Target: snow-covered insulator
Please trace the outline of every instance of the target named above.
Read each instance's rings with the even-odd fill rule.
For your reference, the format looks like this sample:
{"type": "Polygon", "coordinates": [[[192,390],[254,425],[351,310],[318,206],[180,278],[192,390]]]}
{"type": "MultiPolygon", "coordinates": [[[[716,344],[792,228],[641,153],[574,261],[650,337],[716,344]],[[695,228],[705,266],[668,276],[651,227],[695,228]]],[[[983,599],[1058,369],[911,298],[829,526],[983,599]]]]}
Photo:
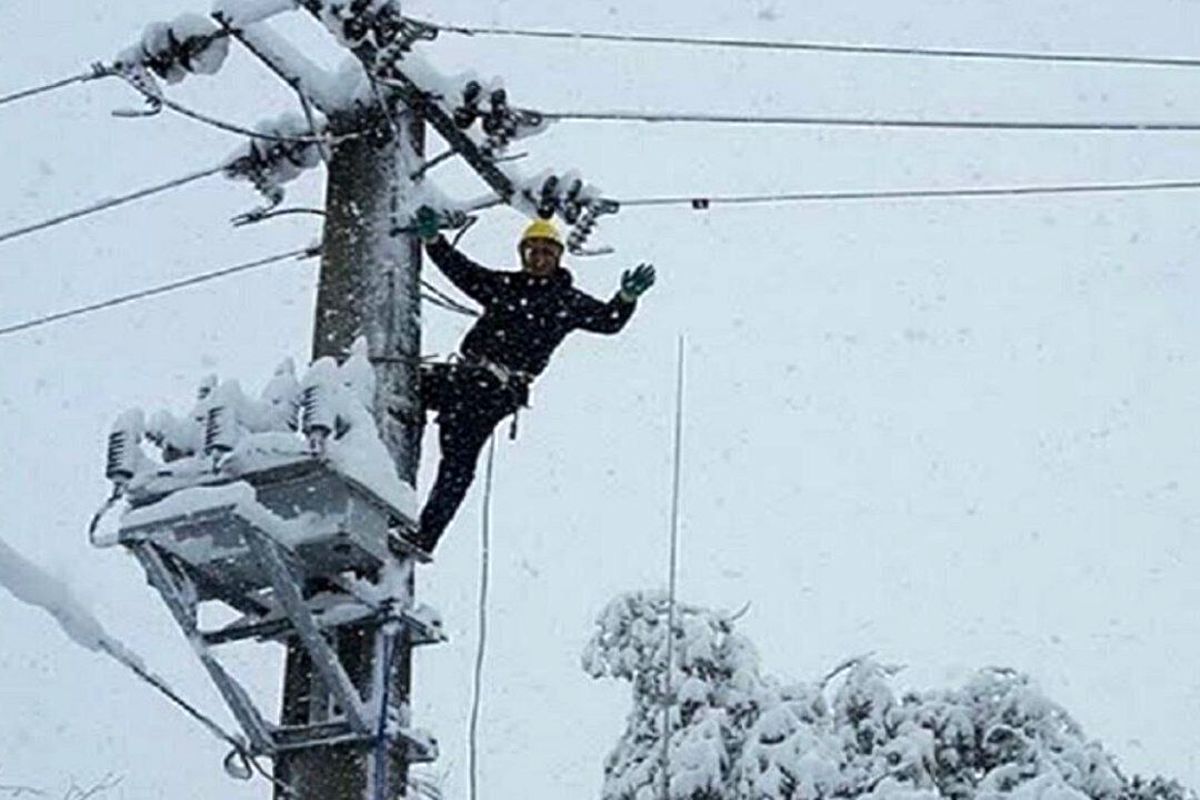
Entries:
{"type": "Polygon", "coordinates": [[[591,201],[586,204],[567,238],[567,246],[570,253],[577,255],[597,255],[601,251],[590,251],[586,249],[586,244],[594,232],[600,216],[615,213],[619,210],[619,205],[614,201],[601,199],[591,201]]]}
{"type": "Polygon", "coordinates": [[[214,393],[205,415],[204,442],[204,454],[211,456],[219,455],[233,450],[241,436],[238,418],[238,408],[244,399],[237,382],[230,382],[220,386],[214,393]]]}
{"type": "Polygon", "coordinates": [[[550,219],[554,214],[558,206],[558,196],[559,178],[554,175],[547,177],[540,188],[537,203],[537,214],[544,219],[550,219]]]}
{"type": "Polygon", "coordinates": [[[490,109],[482,118],[482,128],[488,139],[487,145],[490,152],[497,152],[505,148],[518,133],[518,121],[508,105],[506,90],[499,88],[490,93],[490,109]]]}
{"type": "Polygon", "coordinates": [[[300,426],[314,452],[321,452],[325,441],[337,430],[338,417],[334,394],[338,379],[336,363],[330,358],[322,358],[312,365],[301,386],[300,399],[300,426]]]}
{"type": "Polygon", "coordinates": [[[403,17],[396,6],[389,6],[374,17],[371,33],[379,50],[376,60],[376,67],[384,67],[400,59],[420,41],[431,41],[437,38],[438,29],[420,22],[403,17]]]}
{"type": "Polygon", "coordinates": [[[329,2],[324,4],[320,16],[327,28],[344,44],[352,48],[371,43],[377,49],[383,49],[403,42],[410,36],[412,41],[422,38],[433,38],[423,31],[428,27],[407,21],[401,13],[399,5],[392,0],[349,0],[349,2],[329,2]]]}
{"type": "Polygon", "coordinates": [[[228,55],[229,44],[227,35],[209,19],[196,14],[185,14],[168,23],[154,23],[146,27],[139,43],[117,55],[117,65],[122,68],[134,65],[144,66],[169,83],[177,83],[192,73],[213,74],[220,69],[228,55]]]}
{"type": "Polygon", "coordinates": [[[336,424],[336,414],[333,407],[331,386],[321,383],[303,387],[301,394],[301,428],[304,434],[311,437],[315,434],[327,436],[335,430],[336,424]]]}
{"type": "Polygon", "coordinates": [[[564,195],[560,198],[559,209],[564,219],[568,224],[573,226],[578,222],[586,202],[582,197],[583,181],[575,178],[570,184],[564,195]]]}
{"type": "Polygon", "coordinates": [[[209,408],[206,420],[204,450],[205,454],[210,456],[230,452],[236,444],[238,438],[236,416],[235,412],[228,404],[218,403],[209,408]]]}
{"type": "Polygon", "coordinates": [[[195,424],[190,420],[182,420],[165,410],[160,410],[151,417],[147,426],[146,437],[161,450],[163,461],[168,463],[194,454],[201,449],[203,438],[201,426],[195,424]]]}
{"type": "Polygon", "coordinates": [[[321,163],[319,142],[314,139],[306,121],[296,115],[286,115],[278,121],[259,126],[260,131],[271,138],[254,138],[229,160],[224,171],[227,178],[247,180],[262,194],[270,209],[282,202],[284,195],[283,185],[321,163]]]}
{"type": "Polygon", "coordinates": [[[370,361],[367,339],[359,336],[351,346],[349,355],[339,368],[340,385],[350,396],[356,398],[363,407],[369,410],[373,409],[376,385],[376,376],[374,368],[370,361]]]}
{"type": "Polygon", "coordinates": [[[106,477],[117,487],[122,487],[134,476],[143,457],[139,446],[145,432],[144,414],[136,409],[123,413],[116,421],[108,438],[106,462],[106,477]]]}
{"type": "Polygon", "coordinates": [[[294,361],[288,357],[277,367],[271,379],[264,388],[260,400],[266,407],[270,429],[275,431],[298,430],[299,403],[300,387],[296,377],[294,361]]]}
{"type": "Polygon", "coordinates": [[[464,130],[470,128],[481,115],[479,104],[482,97],[482,86],[478,81],[472,80],[463,86],[461,103],[453,111],[453,118],[457,127],[464,130]]]}
{"type": "Polygon", "coordinates": [[[196,396],[197,401],[202,401],[207,399],[214,391],[218,385],[218,379],[216,374],[207,374],[200,382],[197,387],[196,396]]]}

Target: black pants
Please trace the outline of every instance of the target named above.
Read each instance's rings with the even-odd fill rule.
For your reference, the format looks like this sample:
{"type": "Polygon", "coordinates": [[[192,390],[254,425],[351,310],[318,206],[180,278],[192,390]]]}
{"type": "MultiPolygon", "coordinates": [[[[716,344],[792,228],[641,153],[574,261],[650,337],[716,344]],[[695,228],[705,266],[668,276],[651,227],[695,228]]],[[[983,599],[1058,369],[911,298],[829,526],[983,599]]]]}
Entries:
{"type": "Polygon", "coordinates": [[[433,364],[422,369],[420,387],[422,404],[426,410],[437,411],[441,456],[436,479],[419,519],[418,545],[431,553],[462,502],[474,478],[478,456],[497,424],[527,402],[527,387],[505,383],[485,369],[467,364],[433,364]]]}

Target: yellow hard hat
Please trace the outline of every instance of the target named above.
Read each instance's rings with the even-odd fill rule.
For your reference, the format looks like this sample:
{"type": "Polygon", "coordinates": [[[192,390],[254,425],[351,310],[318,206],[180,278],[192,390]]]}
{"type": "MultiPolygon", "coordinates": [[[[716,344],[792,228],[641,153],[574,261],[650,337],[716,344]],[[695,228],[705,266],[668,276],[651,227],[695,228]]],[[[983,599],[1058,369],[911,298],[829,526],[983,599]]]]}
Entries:
{"type": "Polygon", "coordinates": [[[529,224],[525,229],[520,240],[520,245],[532,239],[541,239],[553,241],[561,247],[563,247],[563,240],[556,226],[549,220],[538,218],[529,224]]]}

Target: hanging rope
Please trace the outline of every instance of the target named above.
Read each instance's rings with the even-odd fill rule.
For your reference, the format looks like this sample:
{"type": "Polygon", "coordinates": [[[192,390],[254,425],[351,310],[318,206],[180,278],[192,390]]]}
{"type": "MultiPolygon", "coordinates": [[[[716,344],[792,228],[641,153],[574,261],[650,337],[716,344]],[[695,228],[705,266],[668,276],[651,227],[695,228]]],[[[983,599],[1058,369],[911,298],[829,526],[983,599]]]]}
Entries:
{"type": "Polygon", "coordinates": [[[112,298],[104,301],[36,318],[5,327],[0,328],[0,336],[16,333],[73,317],[116,306],[157,295],[163,294],[230,275],[253,270],[291,258],[302,259],[312,257],[319,253],[319,246],[311,246],[206,273],[112,298]]]}
{"type": "Polygon", "coordinates": [[[734,125],[768,125],[840,127],[1032,131],[1105,132],[1200,132],[1200,122],[1103,122],[980,120],[962,119],[958,120],[930,119],[770,115],[712,114],[694,112],[652,112],[625,110],[597,111],[569,110],[565,111],[540,112],[545,119],[561,121],[670,123],[696,123],[734,125]]]}
{"type": "Polygon", "coordinates": [[[479,632],[474,664],[472,702],[469,729],[469,800],[478,800],[478,744],[477,739],[482,690],[482,677],[487,637],[487,610],[490,564],[490,512],[496,444],[496,438],[494,434],[490,438],[485,480],[481,525],[481,545],[480,578],[478,604],[478,620],[479,632]]]}
{"type": "Polygon", "coordinates": [[[672,668],[675,631],[675,618],[678,564],[680,490],[682,459],[682,432],[684,385],[685,341],[682,333],[678,340],[673,466],[672,501],[670,523],[670,549],[666,667],[664,671],[663,700],[663,743],[661,759],[663,778],[663,800],[670,800],[670,749],[671,729],[670,710],[672,703],[672,668]]]}
{"type": "Polygon", "coordinates": [[[110,76],[111,72],[108,68],[98,64],[87,71],[67,78],[42,85],[22,90],[0,97],[0,106],[23,99],[64,88],[68,86],[110,76]]]}
{"type": "Polygon", "coordinates": [[[468,36],[512,37],[619,43],[692,46],[701,47],[853,54],[989,60],[1195,68],[1200,66],[1200,59],[1192,58],[1093,54],[1049,53],[1040,52],[875,45],[858,45],[815,42],[675,36],[493,27],[439,25],[425,21],[419,21],[440,31],[468,36]]]}
{"type": "Polygon", "coordinates": [[[107,199],[74,211],[70,212],[30,225],[0,233],[0,242],[10,240],[125,204],[176,188],[219,173],[226,169],[225,164],[196,172],[156,185],[114,198],[107,199]]]}
{"type": "Polygon", "coordinates": [[[741,205],[804,202],[835,202],[848,201],[986,197],[1167,191],[1200,190],[1200,180],[1137,183],[1083,184],[909,190],[773,193],[741,195],[718,195],[668,196],[627,198],[616,201],[623,207],[638,207],[687,205],[697,210],[704,210],[713,205],[741,205]]]}

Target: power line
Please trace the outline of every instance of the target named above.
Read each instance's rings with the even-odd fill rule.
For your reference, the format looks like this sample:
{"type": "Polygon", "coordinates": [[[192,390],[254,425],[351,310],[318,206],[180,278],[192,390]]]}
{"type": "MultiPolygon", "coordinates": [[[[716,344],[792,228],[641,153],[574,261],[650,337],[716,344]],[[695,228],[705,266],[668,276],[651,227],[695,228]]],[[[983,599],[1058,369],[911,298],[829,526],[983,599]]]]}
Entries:
{"type": "Polygon", "coordinates": [[[292,258],[307,258],[319,254],[319,246],[310,246],[261,259],[205,273],[188,278],[118,296],[107,300],[36,318],[5,327],[0,328],[0,336],[16,333],[66,319],[117,306],[149,297],[162,294],[227,276],[260,268],[278,262],[292,258]]]}
{"type": "Polygon", "coordinates": [[[0,233],[0,243],[118,206],[181,186],[218,173],[226,169],[226,164],[196,172],[156,185],[142,189],[114,198],[107,199],[96,203],[37,223],[0,233]]]}
{"type": "Polygon", "coordinates": [[[202,123],[226,132],[261,140],[285,143],[308,143],[324,146],[329,139],[319,134],[303,135],[285,135],[262,131],[257,131],[244,126],[222,120],[195,110],[161,95],[157,95],[145,91],[131,82],[131,85],[143,95],[150,106],[149,114],[156,114],[160,108],[164,107],[194,121],[202,123]]]}
{"type": "Polygon", "coordinates": [[[621,43],[668,45],[870,55],[933,57],[939,58],[1166,67],[1200,68],[1200,59],[1193,58],[1064,53],[875,45],[856,45],[816,42],[675,36],[493,27],[454,26],[423,22],[442,31],[469,36],[513,37],[621,43]]]}
{"type": "Polygon", "coordinates": [[[636,207],[688,205],[697,210],[703,210],[712,205],[728,205],[775,204],[797,202],[826,202],[917,199],[1082,194],[1195,190],[1200,189],[1200,180],[1155,182],[964,188],[942,189],[775,193],[739,195],[709,195],[642,197],[616,200],[623,207],[636,207]]]}
{"type": "Polygon", "coordinates": [[[545,119],[563,121],[726,124],[731,125],[771,125],[876,128],[1060,131],[1095,132],[1200,132],[1200,122],[1100,122],[984,120],[959,119],[961,120],[818,116],[756,115],[691,113],[685,112],[650,112],[623,110],[601,111],[570,111],[538,112],[545,119]]]}
{"type": "Polygon", "coordinates": [[[97,64],[87,71],[67,78],[22,90],[0,97],[0,106],[23,99],[49,92],[75,84],[110,76],[111,72],[107,67],[97,64]]]}

